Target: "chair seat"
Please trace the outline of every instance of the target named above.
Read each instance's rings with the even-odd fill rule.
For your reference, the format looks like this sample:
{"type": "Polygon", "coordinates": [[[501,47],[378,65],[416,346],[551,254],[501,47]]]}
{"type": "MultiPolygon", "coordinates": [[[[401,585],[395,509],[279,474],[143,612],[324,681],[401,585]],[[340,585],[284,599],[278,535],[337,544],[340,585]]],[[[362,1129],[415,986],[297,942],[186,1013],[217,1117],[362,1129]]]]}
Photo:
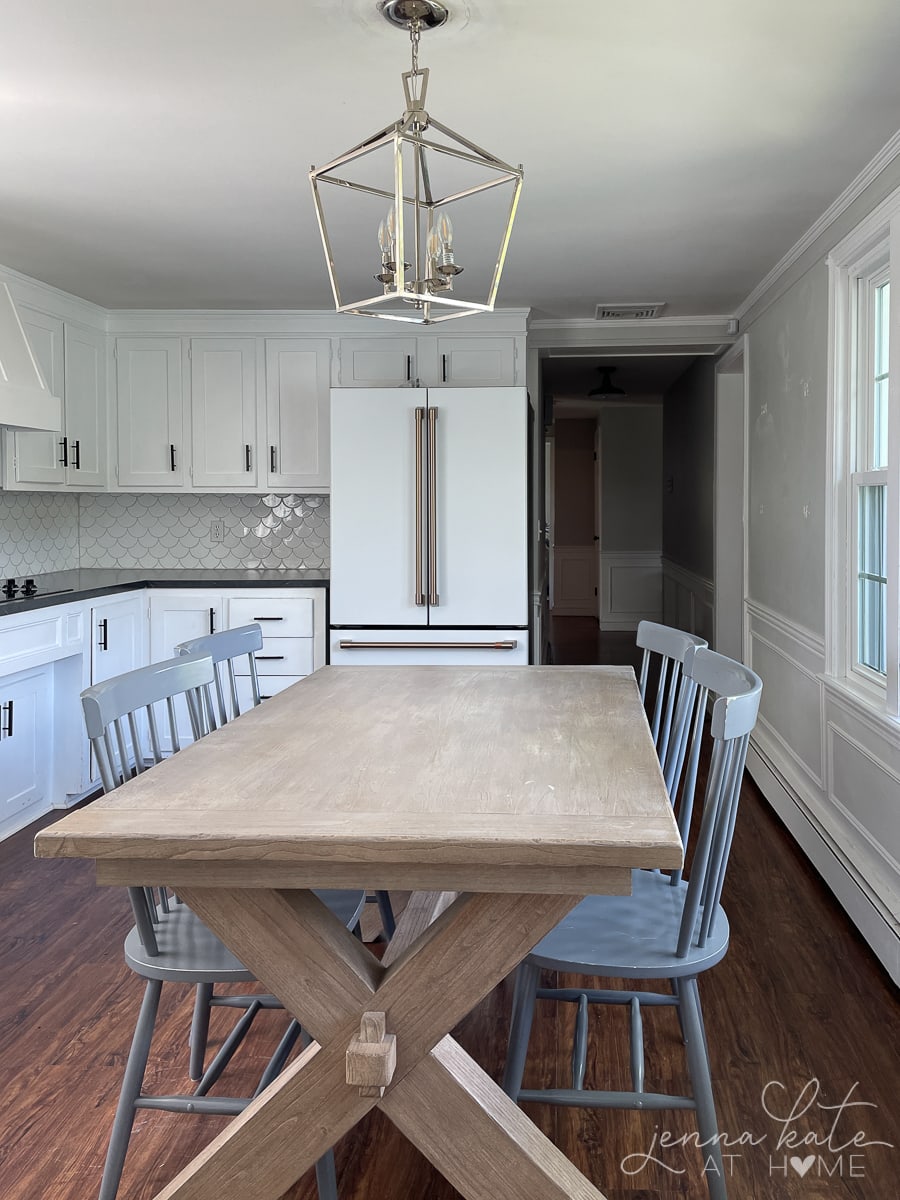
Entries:
{"type": "MultiPolygon", "coordinates": [[[[172,901],[169,913],[159,912],[159,922],[153,926],[160,954],[149,956],[141,943],[136,927],[132,928],[125,940],[124,953],[128,966],[143,978],[170,981],[181,981],[189,984],[225,982],[253,981],[254,977],[203,922],[184,904],[172,901]]],[[[328,889],[315,892],[344,926],[352,927],[358,919],[365,902],[365,891],[349,889],[328,889]]]]}
{"type": "Polygon", "coordinates": [[[686,956],[679,959],[672,949],[677,943],[683,905],[688,885],[685,880],[673,886],[668,875],[636,869],[632,874],[632,894],[628,896],[589,895],[533,949],[527,961],[543,968],[606,977],[631,978],[672,978],[696,974],[716,964],[726,954],[729,938],[729,926],[724,910],[717,905],[715,920],[705,946],[699,948],[693,940],[686,956]]]}

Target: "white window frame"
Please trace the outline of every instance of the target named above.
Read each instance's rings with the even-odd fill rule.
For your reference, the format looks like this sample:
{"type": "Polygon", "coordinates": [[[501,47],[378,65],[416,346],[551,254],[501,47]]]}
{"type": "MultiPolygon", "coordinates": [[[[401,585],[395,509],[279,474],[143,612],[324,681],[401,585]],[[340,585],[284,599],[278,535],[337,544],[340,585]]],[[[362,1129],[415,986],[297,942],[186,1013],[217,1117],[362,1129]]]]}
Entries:
{"type": "Polygon", "coordinates": [[[892,277],[900,282],[900,189],[896,190],[828,255],[829,287],[829,324],[828,459],[832,473],[826,508],[826,527],[829,531],[826,564],[826,676],[870,710],[895,719],[900,715],[900,423],[900,283],[894,282],[890,314],[888,408],[888,461],[886,469],[872,470],[869,460],[857,461],[856,448],[867,441],[867,414],[872,410],[866,393],[871,382],[864,378],[857,350],[859,331],[858,285],[864,279],[869,295],[876,279],[892,277]],[[859,487],[886,484],[887,591],[886,677],[858,663],[857,606],[858,601],[857,542],[859,487]]]}

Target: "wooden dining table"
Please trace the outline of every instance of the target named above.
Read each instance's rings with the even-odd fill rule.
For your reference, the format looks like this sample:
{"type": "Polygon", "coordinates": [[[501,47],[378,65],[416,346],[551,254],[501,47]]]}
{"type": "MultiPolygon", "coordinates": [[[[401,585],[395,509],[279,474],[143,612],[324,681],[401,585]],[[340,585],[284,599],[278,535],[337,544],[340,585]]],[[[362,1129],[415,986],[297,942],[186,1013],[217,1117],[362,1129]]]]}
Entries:
{"type": "Polygon", "coordinates": [[[673,868],[682,862],[682,848],[631,668],[610,667],[329,666],[37,835],[38,856],[94,858],[99,885],[169,885],[205,921],[315,1040],[156,1197],[165,1200],[276,1200],[371,1109],[378,1106],[467,1200],[595,1200],[602,1195],[452,1038],[451,1031],[587,893],[627,893],[632,867],[673,868]],[[331,914],[309,889],[352,886],[416,892],[381,962],[331,914]]]}

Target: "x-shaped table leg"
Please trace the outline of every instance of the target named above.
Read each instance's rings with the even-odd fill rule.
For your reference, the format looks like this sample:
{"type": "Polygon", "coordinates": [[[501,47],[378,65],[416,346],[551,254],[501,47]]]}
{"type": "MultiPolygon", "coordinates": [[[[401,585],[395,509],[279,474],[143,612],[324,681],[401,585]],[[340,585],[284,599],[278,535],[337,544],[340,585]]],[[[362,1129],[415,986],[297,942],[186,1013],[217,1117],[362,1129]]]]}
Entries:
{"type": "Polygon", "coordinates": [[[577,896],[494,893],[460,896],[396,961],[385,967],[308,891],[210,889],[179,886],[180,895],[316,1040],[158,1196],[159,1200],[276,1200],[374,1105],[381,1109],[467,1200],[604,1200],[599,1192],[447,1034],[579,902],[577,896]],[[346,1082],[345,1051],[359,1033],[362,1014],[370,1009],[385,1013],[388,1032],[396,1035],[397,1065],[383,1097],[365,1096],[346,1082]]]}

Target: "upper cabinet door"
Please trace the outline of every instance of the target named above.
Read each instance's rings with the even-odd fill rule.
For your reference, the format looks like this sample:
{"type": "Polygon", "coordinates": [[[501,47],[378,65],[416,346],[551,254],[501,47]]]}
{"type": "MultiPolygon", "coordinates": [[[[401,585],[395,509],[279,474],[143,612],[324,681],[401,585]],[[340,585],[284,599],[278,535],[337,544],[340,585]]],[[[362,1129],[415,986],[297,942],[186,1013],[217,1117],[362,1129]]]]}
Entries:
{"type": "MultiPolygon", "coordinates": [[[[10,431],[7,440],[7,485],[62,484],[66,482],[65,426],[60,432],[10,431]]],[[[63,412],[65,421],[64,355],[64,326],[61,320],[21,306],[19,312],[26,335],[46,383],[52,394],[63,399],[63,412]]]]}
{"type": "Polygon", "coordinates": [[[516,342],[514,337],[438,337],[437,343],[439,383],[455,386],[506,386],[516,384],[516,342]]]}
{"type": "Polygon", "coordinates": [[[106,484],[107,439],[106,404],[106,372],[105,341],[103,336],[67,325],[65,333],[66,416],[67,456],[68,460],[67,481],[72,485],[102,487],[106,484]]]}
{"type": "Polygon", "coordinates": [[[184,485],[184,455],[181,343],[179,338],[143,337],[116,339],[118,434],[118,483],[125,486],[139,486],[153,489],[179,487],[184,485]]]}
{"type": "Polygon", "coordinates": [[[409,384],[417,378],[417,364],[416,359],[417,341],[416,337],[404,338],[390,336],[378,338],[341,338],[339,352],[339,367],[340,387],[357,387],[361,386],[386,387],[409,384]]]}
{"type": "Polygon", "coordinates": [[[195,487],[236,489],[256,487],[258,479],[256,426],[256,342],[250,339],[191,339],[192,428],[192,482],[195,487]]]}
{"type": "Polygon", "coordinates": [[[299,491],[323,491],[328,489],[330,479],[330,341],[326,339],[301,339],[267,340],[266,347],[266,483],[269,488],[299,491]]]}

